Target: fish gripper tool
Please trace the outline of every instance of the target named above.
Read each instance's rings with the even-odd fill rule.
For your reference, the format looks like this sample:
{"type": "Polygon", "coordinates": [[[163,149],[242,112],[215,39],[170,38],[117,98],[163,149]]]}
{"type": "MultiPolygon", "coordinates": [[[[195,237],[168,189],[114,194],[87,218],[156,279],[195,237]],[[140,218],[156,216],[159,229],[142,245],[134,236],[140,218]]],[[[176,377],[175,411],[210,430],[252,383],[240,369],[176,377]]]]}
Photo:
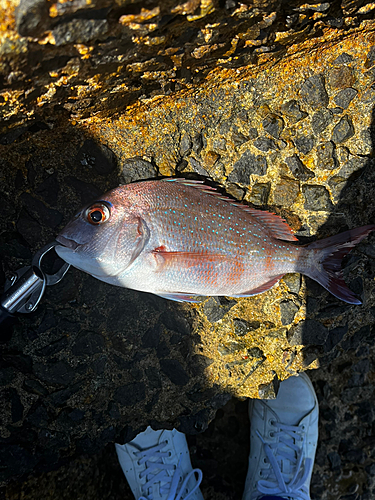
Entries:
{"type": "Polygon", "coordinates": [[[21,268],[16,271],[11,278],[6,281],[5,285],[4,292],[0,298],[0,327],[3,328],[2,323],[9,318],[13,317],[14,313],[31,313],[36,309],[44,293],[46,286],[53,285],[59,282],[64,276],[69,269],[70,265],[64,262],[54,273],[50,274],[43,270],[43,262],[48,254],[54,250],[54,247],[59,244],[55,241],[46,245],[35,254],[30,265],[21,268]]]}

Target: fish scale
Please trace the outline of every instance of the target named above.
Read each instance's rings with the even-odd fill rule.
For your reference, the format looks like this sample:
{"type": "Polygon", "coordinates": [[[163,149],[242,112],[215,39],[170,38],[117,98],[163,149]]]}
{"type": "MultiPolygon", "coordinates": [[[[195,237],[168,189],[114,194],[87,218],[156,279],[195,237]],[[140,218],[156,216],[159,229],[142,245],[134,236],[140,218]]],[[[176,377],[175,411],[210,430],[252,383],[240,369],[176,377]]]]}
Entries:
{"type": "Polygon", "coordinates": [[[341,259],[357,243],[375,229],[375,225],[364,226],[305,246],[297,245],[297,239],[288,225],[277,215],[264,211],[257,210],[224,197],[213,188],[201,182],[175,178],[140,182],[118,187],[83,209],[63,230],[56,239],[62,245],[55,248],[62,259],[104,281],[116,285],[154,293],[175,300],[195,300],[195,296],[204,295],[250,296],[271,289],[285,273],[300,272],[316,280],[336,296],[350,303],[359,304],[359,300],[345,285],[341,270],[341,259]],[[94,220],[89,218],[95,212],[94,220]]]}

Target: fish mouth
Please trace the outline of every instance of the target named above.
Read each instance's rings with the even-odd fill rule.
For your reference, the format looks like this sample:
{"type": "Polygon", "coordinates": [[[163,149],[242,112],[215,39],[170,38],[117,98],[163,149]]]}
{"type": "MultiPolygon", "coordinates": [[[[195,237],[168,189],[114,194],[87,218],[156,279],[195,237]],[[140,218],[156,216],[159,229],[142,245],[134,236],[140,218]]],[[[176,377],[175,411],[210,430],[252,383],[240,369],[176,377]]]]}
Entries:
{"type": "Polygon", "coordinates": [[[72,240],[60,235],[59,234],[56,238],[56,241],[64,247],[68,248],[74,251],[75,250],[78,248],[79,244],[73,240],[72,240]]]}

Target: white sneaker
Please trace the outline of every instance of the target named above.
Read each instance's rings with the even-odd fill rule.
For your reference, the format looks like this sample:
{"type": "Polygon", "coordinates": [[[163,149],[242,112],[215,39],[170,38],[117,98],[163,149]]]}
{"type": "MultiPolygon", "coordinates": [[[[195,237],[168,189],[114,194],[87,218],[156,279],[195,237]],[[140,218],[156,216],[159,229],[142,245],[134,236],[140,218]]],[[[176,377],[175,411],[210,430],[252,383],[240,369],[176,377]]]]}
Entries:
{"type": "Polygon", "coordinates": [[[312,384],[305,372],[281,382],[276,400],[251,400],[249,404],[249,411],[251,430],[249,464],[243,500],[258,500],[266,495],[279,497],[290,500],[310,500],[309,490],[318,437],[318,401],[312,384]]]}
{"type": "Polygon", "coordinates": [[[153,431],[150,426],[145,431],[137,435],[134,440],[124,445],[115,444],[120,464],[134,495],[137,500],[204,500],[199,488],[202,479],[202,473],[200,469],[192,469],[189,452],[185,436],[175,429],[171,431],[165,430],[153,431]]]}

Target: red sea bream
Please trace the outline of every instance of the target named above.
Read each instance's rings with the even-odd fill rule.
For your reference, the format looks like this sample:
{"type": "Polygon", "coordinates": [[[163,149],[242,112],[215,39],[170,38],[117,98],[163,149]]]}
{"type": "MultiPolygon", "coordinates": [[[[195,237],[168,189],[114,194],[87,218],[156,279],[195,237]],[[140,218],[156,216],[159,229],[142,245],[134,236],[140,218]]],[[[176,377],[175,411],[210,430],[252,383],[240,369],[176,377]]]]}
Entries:
{"type": "Polygon", "coordinates": [[[68,263],[107,283],[153,293],[166,298],[183,301],[194,301],[197,296],[225,296],[239,297],[255,295],[270,289],[287,273],[302,273],[317,281],[335,296],[351,304],[361,303],[345,284],[341,270],[341,260],[354,246],[375,229],[375,224],[361,227],[303,246],[296,244],[297,239],[288,225],[279,216],[240,204],[222,196],[214,189],[199,182],[173,178],[138,182],[118,187],[79,212],[57,237],[59,244],[56,248],[58,255],[68,263]]]}

